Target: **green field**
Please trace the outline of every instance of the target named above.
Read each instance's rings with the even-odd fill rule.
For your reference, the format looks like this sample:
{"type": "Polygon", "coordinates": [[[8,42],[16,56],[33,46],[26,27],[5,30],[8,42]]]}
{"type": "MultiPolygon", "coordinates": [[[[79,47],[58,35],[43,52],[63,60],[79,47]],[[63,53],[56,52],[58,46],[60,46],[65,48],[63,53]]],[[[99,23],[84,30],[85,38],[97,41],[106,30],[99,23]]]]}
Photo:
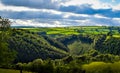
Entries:
{"type": "MultiPolygon", "coordinates": [[[[18,70],[6,69],[0,69],[0,73],[20,73],[20,71],[18,70]]],[[[32,73],[30,72],[22,71],[24,72],[22,73],[32,73]]]]}
{"type": "Polygon", "coordinates": [[[120,34],[120,30],[119,32],[120,28],[120,27],[113,27],[101,26],[103,27],[99,26],[80,26],[78,27],[60,27],[46,28],[20,28],[26,30],[27,30],[31,32],[36,32],[41,34],[50,35],[74,35],[85,34],[83,35],[89,34],[94,35],[103,34],[107,34],[109,32],[117,36],[118,38],[120,34]]]}
{"type": "Polygon", "coordinates": [[[34,28],[19,28],[25,30],[32,32],[38,33],[44,35],[48,35],[49,37],[49,35],[56,38],[61,36],[76,35],[81,35],[79,34],[86,35],[95,35],[108,34],[109,33],[113,35],[113,37],[119,38],[120,36],[120,27],[115,27],[101,26],[80,26],[76,27],[58,27],[44,28],[46,27],[42,28],[38,28],[40,27],[34,28]]]}

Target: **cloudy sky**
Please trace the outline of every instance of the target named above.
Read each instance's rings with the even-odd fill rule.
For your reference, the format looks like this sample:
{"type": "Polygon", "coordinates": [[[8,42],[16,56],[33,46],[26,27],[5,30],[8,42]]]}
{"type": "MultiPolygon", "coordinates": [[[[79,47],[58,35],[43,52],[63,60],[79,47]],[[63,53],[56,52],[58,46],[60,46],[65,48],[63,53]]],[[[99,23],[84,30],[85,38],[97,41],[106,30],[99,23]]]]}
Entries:
{"type": "Polygon", "coordinates": [[[0,0],[0,16],[1,16],[5,18],[9,18],[12,22],[12,26],[33,26],[38,27],[36,26],[43,27],[51,27],[76,26],[94,26],[92,25],[99,26],[120,26],[120,0],[0,0]]]}

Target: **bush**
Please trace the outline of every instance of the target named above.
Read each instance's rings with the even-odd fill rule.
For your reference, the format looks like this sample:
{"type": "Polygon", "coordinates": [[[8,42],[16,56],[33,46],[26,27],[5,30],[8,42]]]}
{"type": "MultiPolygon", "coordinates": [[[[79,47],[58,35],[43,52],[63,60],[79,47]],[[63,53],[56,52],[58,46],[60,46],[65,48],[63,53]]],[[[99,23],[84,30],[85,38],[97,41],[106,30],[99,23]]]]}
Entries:
{"type": "Polygon", "coordinates": [[[83,64],[83,68],[86,72],[87,73],[120,73],[120,62],[111,63],[97,62],[92,62],[92,63],[84,65],[83,64]]]}

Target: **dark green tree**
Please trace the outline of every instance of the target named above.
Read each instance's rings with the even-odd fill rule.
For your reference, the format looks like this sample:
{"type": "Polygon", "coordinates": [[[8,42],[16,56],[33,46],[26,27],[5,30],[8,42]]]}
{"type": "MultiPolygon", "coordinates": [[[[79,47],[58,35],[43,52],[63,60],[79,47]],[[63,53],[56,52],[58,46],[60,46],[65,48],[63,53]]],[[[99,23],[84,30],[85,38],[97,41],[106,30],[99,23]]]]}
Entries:
{"type": "Polygon", "coordinates": [[[13,52],[11,52],[11,51],[8,47],[7,40],[9,39],[11,31],[10,33],[10,25],[11,21],[10,23],[9,19],[5,19],[0,17],[0,66],[4,66],[8,65],[6,66],[10,65],[10,62],[13,61],[13,52]]]}

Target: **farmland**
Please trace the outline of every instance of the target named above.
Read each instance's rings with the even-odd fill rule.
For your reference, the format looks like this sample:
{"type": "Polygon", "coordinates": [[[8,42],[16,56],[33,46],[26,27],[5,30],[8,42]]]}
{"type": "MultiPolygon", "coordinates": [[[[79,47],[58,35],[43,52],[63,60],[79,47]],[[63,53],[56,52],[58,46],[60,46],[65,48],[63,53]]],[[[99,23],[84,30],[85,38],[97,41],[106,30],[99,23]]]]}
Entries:
{"type": "Polygon", "coordinates": [[[36,32],[40,34],[44,34],[47,35],[45,34],[50,35],[78,35],[83,34],[84,35],[89,34],[93,35],[104,34],[108,34],[110,32],[112,34],[114,34],[114,37],[119,37],[119,33],[120,27],[113,27],[101,26],[103,27],[97,26],[79,26],[77,27],[58,27],[44,28],[46,27],[42,28],[20,28],[22,29],[29,30],[31,32],[36,32]]]}

